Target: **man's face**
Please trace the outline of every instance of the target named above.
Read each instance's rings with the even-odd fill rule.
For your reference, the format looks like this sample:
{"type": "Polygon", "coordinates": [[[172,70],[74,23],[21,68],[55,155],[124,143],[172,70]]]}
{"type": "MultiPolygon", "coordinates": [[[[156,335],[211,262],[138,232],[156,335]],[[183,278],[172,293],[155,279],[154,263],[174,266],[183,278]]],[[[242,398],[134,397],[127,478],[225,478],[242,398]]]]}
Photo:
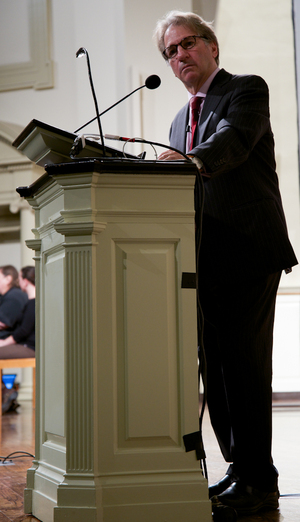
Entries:
{"type": "MultiPolygon", "coordinates": [[[[170,65],[176,77],[181,80],[189,92],[196,94],[205,82],[217,67],[215,59],[218,53],[217,46],[215,43],[206,41],[198,37],[196,44],[192,49],[185,50],[180,46],[178,46],[178,52],[175,58],[169,60],[170,65]]],[[[164,41],[165,47],[180,43],[185,37],[194,35],[193,30],[186,26],[180,26],[170,25],[165,34],[164,41]]]]}

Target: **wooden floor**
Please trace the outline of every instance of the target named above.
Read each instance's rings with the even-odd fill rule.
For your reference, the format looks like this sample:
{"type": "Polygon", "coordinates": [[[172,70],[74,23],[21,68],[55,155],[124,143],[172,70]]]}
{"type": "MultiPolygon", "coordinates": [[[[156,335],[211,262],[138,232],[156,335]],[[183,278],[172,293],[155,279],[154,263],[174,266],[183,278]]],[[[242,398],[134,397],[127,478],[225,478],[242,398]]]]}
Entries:
{"type": "MultiPolygon", "coordinates": [[[[256,516],[238,518],[240,522],[299,522],[300,516],[300,410],[300,404],[283,405],[276,403],[273,410],[273,451],[274,461],[280,473],[279,486],[281,494],[279,511],[263,513],[256,516]]],[[[24,515],[23,508],[23,493],[26,482],[26,470],[31,466],[32,458],[28,457],[13,459],[14,465],[0,465],[0,522],[32,522],[38,520],[30,515],[24,515]]],[[[0,454],[1,459],[13,452],[27,452],[34,455],[34,417],[32,413],[32,407],[30,402],[22,402],[18,413],[5,414],[2,418],[2,436],[0,454]]],[[[207,457],[208,478],[210,483],[217,481],[223,476],[227,468],[221,456],[209,423],[207,411],[204,417],[203,432],[204,444],[207,457]]]]}
{"type": "MultiPolygon", "coordinates": [[[[20,458],[12,459],[13,465],[0,465],[0,522],[10,522],[8,521],[22,522],[37,521],[35,517],[28,515],[24,515],[23,504],[23,495],[26,482],[26,471],[31,465],[33,459],[30,457],[22,457],[20,458]]],[[[34,456],[34,417],[31,401],[22,402],[18,413],[7,413],[2,416],[2,429],[0,449],[0,456],[1,460],[13,452],[26,452],[34,456]]],[[[14,457],[19,454],[11,456],[14,457]]]]}

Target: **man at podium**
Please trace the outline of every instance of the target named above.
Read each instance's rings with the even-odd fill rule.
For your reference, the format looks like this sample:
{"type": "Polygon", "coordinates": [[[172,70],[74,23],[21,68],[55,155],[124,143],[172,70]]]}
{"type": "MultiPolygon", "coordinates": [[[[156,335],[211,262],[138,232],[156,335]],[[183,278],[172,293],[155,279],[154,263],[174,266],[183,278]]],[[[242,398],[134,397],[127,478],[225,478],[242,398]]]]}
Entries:
{"type": "MultiPolygon", "coordinates": [[[[230,465],[224,478],[209,487],[210,497],[217,495],[220,502],[236,509],[239,514],[253,514],[263,508],[276,509],[278,505],[278,473],[273,463],[271,452],[272,424],[272,345],[275,299],[282,271],[288,273],[297,262],[293,249],[289,241],[275,167],[274,142],[270,124],[268,87],[262,78],[252,75],[237,76],[219,68],[219,48],[217,39],[211,25],[195,14],[172,11],[157,23],[155,37],[158,48],[176,76],[187,88],[189,101],[176,115],[170,129],[170,145],[188,155],[196,164],[199,172],[195,187],[197,268],[197,289],[204,320],[201,326],[206,364],[205,375],[207,400],[211,421],[224,458],[230,465]]],[[[183,158],[176,151],[168,150],[160,155],[159,160],[177,160],[183,158]]]]}

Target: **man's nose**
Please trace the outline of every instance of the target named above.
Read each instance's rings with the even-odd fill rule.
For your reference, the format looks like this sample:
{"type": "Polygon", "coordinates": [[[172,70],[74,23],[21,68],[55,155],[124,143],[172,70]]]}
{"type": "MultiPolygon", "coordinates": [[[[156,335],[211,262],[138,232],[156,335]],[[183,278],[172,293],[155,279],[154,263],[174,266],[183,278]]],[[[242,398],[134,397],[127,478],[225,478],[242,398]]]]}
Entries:
{"type": "Polygon", "coordinates": [[[189,54],[188,50],[184,49],[183,47],[179,45],[177,49],[177,59],[179,59],[179,60],[183,58],[184,58],[189,55],[189,54]]]}

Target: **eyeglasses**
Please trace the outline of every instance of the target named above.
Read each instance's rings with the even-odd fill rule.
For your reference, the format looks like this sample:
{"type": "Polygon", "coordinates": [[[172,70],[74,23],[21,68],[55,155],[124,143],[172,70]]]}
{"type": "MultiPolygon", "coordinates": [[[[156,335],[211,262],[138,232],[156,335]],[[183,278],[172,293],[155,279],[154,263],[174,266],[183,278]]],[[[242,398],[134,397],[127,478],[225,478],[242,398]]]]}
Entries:
{"type": "Polygon", "coordinates": [[[177,44],[174,44],[164,49],[163,53],[162,53],[167,60],[170,60],[176,57],[178,53],[178,46],[180,46],[185,50],[189,50],[193,48],[196,44],[197,40],[195,39],[200,38],[201,38],[206,40],[207,38],[197,35],[192,35],[194,36],[189,36],[184,38],[182,41],[177,44]]]}

